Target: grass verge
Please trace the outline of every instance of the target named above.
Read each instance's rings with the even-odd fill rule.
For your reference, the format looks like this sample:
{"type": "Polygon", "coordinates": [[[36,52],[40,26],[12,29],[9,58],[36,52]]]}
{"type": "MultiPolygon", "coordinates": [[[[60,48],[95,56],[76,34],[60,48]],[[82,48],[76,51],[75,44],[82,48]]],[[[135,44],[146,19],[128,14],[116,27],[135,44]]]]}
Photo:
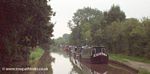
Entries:
{"type": "MultiPolygon", "coordinates": [[[[119,54],[109,54],[110,58],[110,59],[115,60],[121,62],[127,62],[126,58],[127,59],[129,60],[136,61],[145,63],[149,63],[150,65],[150,60],[147,59],[143,57],[138,57],[130,56],[119,54]]],[[[139,69],[139,73],[137,74],[150,74],[150,72],[144,69],[139,69]]]]}
{"type": "Polygon", "coordinates": [[[150,65],[150,60],[147,59],[143,57],[140,57],[130,56],[119,54],[109,54],[110,58],[111,59],[122,62],[126,62],[126,59],[130,60],[135,61],[146,63],[149,63],[150,65]]]}
{"type": "Polygon", "coordinates": [[[38,47],[33,51],[31,52],[30,57],[30,63],[34,62],[35,61],[39,60],[39,58],[43,55],[44,51],[44,50],[38,47]]]}
{"type": "Polygon", "coordinates": [[[144,69],[140,69],[139,72],[139,74],[150,74],[150,72],[144,69]]]}

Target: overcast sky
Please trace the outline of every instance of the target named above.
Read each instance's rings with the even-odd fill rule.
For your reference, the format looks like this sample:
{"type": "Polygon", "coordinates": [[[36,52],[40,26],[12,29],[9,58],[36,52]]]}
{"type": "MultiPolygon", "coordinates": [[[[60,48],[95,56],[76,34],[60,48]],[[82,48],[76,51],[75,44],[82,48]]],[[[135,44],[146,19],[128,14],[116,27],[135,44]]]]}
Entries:
{"type": "Polygon", "coordinates": [[[60,37],[65,33],[71,33],[71,32],[67,25],[68,20],[71,20],[73,15],[73,13],[74,13],[79,9],[86,7],[96,8],[102,11],[106,11],[110,9],[110,8],[113,4],[115,5],[119,5],[121,9],[122,10],[124,11],[127,17],[128,18],[132,17],[135,18],[142,19],[142,17],[150,17],[150,0],[51,0],[50,3],[51,6],[56,13],[56,16],[52,17],[52,21],[57,23],[55,24],[54,29],[53,35],[54,33],[54,38],[56,38],[60,37]]]}

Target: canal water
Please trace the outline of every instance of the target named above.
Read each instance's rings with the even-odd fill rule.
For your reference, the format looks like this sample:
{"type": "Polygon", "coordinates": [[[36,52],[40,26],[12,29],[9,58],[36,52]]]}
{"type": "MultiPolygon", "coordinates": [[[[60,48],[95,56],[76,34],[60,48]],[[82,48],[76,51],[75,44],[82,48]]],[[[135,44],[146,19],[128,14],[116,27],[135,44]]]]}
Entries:
{"type": "Polygon", "coordinates": [[[71,71],[73,67],[71,63],[72,62],[70,62],[68,57],[63,57],[65,56],[57,53],[51,53],[51,56],[55,58],[54,62],[52,64],[53,74],[70,74],[71,71]]]}
{"type": "Polygon", "coordinates": [[[52,62],[52,66],[53,74],[134,74],[129,71],[123,68],[109,64],[107,65],[91,64],[93,65],[89,64],[80,62],[76,59],[72,57],[70,57],[66,54],[55,53],[51,53],[51,55],[54,59],[55,58],[54,62],[52,62]]]}

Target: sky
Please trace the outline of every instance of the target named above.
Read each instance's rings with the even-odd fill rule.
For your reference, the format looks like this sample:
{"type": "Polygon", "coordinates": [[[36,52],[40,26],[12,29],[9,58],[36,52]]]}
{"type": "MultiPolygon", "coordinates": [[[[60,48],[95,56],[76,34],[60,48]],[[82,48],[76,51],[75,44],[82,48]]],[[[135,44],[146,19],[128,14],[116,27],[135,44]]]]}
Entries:
{"type": "Polygon", "coordinates": [[[87,7],[96,8],[101,11],[108,11],[114,3],[114,5],[119,5],[121,9],[121,10],[125,12],[127,18],[132,18],[130,17],[135,18],[142,19],[144,17],[150,17],[150,0],[50,0],[49,4],[50,4],[54,12],[56,12],[56,14],[53,18],[52,16],[52,22],[57,24],[54,25],[54,31],[53,33],[54,37],[52,38],[57,38],[62,36],[63,34],[67,33],[67,34],[71,33],[70,28],[69,30],[68,24],[67,24],[70,19],[71,21],[73,14],[79,9],[83,9],[81,8],[87,7]]]}

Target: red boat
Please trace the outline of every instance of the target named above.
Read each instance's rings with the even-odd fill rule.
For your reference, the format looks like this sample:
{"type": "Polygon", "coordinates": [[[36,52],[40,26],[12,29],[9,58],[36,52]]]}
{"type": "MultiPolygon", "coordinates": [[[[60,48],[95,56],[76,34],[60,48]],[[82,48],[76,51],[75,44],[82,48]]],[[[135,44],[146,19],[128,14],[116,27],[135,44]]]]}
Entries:
{"type": "Polygon", "coordinates": [[[106,48],[104,47],[92,47],[91,50],[91,58],[90,56],[91,63],[98,64],[108,64],[108,55],[106,51],[106,48]]]}

